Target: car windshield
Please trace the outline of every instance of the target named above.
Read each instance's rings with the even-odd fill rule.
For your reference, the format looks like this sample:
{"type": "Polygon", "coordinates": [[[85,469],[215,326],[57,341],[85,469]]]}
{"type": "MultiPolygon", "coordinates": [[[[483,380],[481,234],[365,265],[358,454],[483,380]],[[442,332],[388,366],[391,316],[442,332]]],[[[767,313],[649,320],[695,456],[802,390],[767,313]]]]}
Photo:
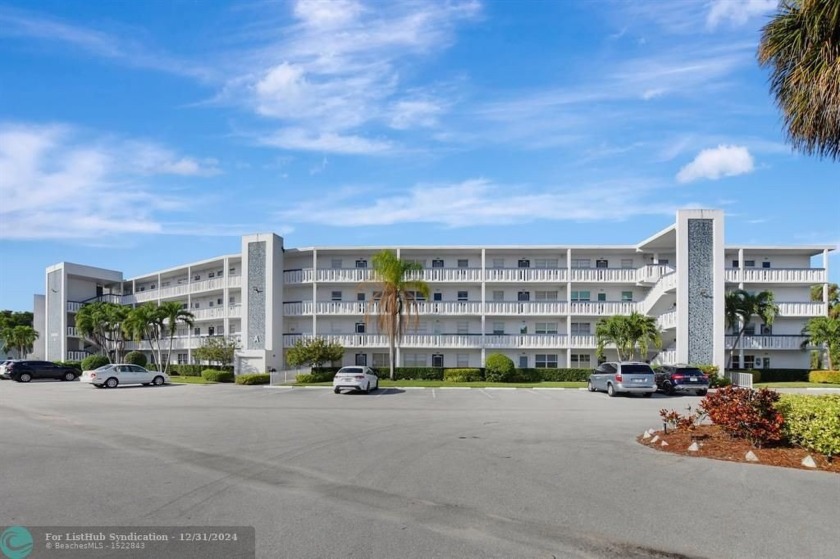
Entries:
{"type": "Polygon", "coordinates": [[[691,376],[702,376],[705,374],[701,370],[694,368],[682,368],[675,371],[678,375],[679,374],[691,376]]]}
{"type": "Polygon", "coordinates": [[[636,365],[622,365],[621,372],[624,374],[654,374],[650,366],[643,364],[638,364],[636,365]]]}
{"type": "Polygon", "coordinates": [[[104,365],[94,370],[97,371],[104,371],[109,369],[114,365],[109,364],[108,365],[104,365]]]}
{"type": "Polygon", "coordinates": [[[360,374],[363,372],[362,368],[356,367],[344,367],[339,370],[337,374],[360,374]]]}

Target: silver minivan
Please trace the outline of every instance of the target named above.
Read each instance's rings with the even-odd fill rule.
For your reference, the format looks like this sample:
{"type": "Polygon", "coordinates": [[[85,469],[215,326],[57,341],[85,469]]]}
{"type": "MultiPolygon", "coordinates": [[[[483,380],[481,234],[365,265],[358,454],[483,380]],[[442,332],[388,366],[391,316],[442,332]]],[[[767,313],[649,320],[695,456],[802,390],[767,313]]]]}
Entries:
{"type": "Polygon", "coordinates": [[[641,394],[645,397],[651,397],[653,393],[657,391],[654,372],[648,363],[637,362],[606,362],[599,365],[590,375],[588,386],[589,392],[600,391],[606,391],[609,396],[613,397],[620,393],[634,393],[641,394]]]}

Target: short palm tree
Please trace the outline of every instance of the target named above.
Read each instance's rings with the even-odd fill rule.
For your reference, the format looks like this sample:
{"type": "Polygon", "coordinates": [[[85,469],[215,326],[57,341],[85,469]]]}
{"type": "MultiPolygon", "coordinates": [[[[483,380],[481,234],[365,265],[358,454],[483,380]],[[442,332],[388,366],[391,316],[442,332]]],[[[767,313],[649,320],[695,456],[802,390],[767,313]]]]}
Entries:
{"type": "Polygon", "coordinates": [[[138,342],[148,340],[156,362],[160,363],[162,359],[162,350],[161,345],[164,326],[162,313],[156,304],[150,302],[131,309],[123,323],[123,329],[125,334],[128,338],[138,342]]]}
{"type": "Polygon", "coordinates": [[[164,323],[169,334],[169,346],[164,368],[164,373],[168,372],[168,368],[171,360],[171,355],[174,339],[178,325],[183,324],[189,327],[193,326],[195,317],[194,314],[184,308],[181,302],[171,301],[160,305],[159,310],[159,315],[164,323]]]}
{"type": "Polygon", "coordinates": [[[780,0],[778,13],[764,26],[758,50],[758,61],[761,66],[770,68],[770,88],[783,115],[789,140],[794,148],[805,153],[836,159],[840,158],[840,60],[840,3],[836,0],[780,0]]]}
{"type": "Polygon", "coordinates": [[[814,317],[807,324],[804,333],[808,338],[808,343],[816,347],[824,346],[827,356],[826,364],[828,370],[833,370],[833,365],[840,364],[840,318],[820,317],[814,317]]]}
{"type": "Polygon", "coordinates": [[[646,357],[650,346],[661,348],[661,334],[654,318],[646,316],[635,311],[630,315],[616,315],[602,319],[596,324],[595,332],[596,340],[596,352],[599,358],[603,358],[605,354],[605,346],[614,345],[617,351],[619,360],[623,361],[635,359],[637,347],[642,358],[646,357]]]}
{"type": "Polygon", "coordinates": [[[128,317],[129,307],[107,302],[99,301],[83,305],[76,315],[76,327],[81,334],[100,349],[110,362],[121,357],[126,338],[123,328],[123,322],[128,317]]]}
{"type": "Polygon", "coordinates": [[[641,359],[646,359],[650,346],[654,346],[657,350],[661,350],[662,346],[661,332],[654,317],[647,316],[637,312],[634,312],[626,318],[628,319],[632,352],[631,358],[635,358],[636,354],[636,347],[639,351],[638,354],[641,359]]]}
{"type": "MultiPolygon", "coordinates": [[[[830,283],[828,286],[828,315],[833,318],[840,318],[840,289],[836,283],[830,283]]],[[[823,285],[815,285],[811,287],[810,295],[812,301],[823,301],[823,285]]]]}
{"type": "Polygon", "coordinates": [[[40,335],[32,326],[19,325],[10,327],[4,330],[2,334],[3,344],[3,351],[8,352],[15,349],[20,359],[24,359],[27,355],[33,351],[34,343],[40,335]]]}
{"type": "Polygon", "coordinates": [[[778,308],[774,301],[774,296],[772,292],[764,291],[752,294],[744,290],[735,290],[726,294],[725,303],[725,318],[727,326],[733,330],[737,329],[737,336],[731,348],[728,366],[731,367],[734,357],[740,342],[753,317],[757,316],[768,326],[773,324],[778,308]]]}
{"type": "Polygon", "coordinates": [[[381,294],[378,300],[370,301],[368,310],[377,309],[376,319],[379,330],[387,334],[389,341],[389,363],[390,379],[395,379],[395,352],[409,322],[417,323],[419,319],[417,312],[417,294],[429,299],[429,287],[424,281],[407,279],[411,272],[422,271],[422,266],[415,262],[404,261],[398,258],[395,253],[389,250],[382,250],[373,256],[374,281],[378,284],[376,288],[381,294]]]}

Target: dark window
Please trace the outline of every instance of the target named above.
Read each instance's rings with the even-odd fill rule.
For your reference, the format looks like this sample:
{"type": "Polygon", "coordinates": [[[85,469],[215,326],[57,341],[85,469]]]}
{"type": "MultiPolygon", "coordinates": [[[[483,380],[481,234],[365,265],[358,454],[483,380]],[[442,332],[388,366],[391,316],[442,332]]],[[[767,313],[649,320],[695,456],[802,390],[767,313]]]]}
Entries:
{"type": "Polygon", "coordinates": [[[468,292],[466,291],[458,291],[457,293],[457,297],[458,301],[467,301],[468,299],[468,292]]]}
{"type": "Polygon", "coordinates": [[[608,260],[602,259],[597,259],[595,263],[595,267],[598,268],[608,268],[608,260]]]}
{"type": "Polygon", "coordinates": [[[517,300],[520,301],[529,301],[530,299],[530,292],[526,291],[522,291],[518,292],[517,300]]]}
{"type": "Polygon", "coordinates": [[[755,261],[753,260],[745,260],[744,262],[744,266],[747,267],[755,267],[755,261]]]}
{"type": "Polygon", "coordinates": [[[457,262],[457,267],[460,268],[467,268],[468,266],[468,259],[458,259],[457,262]]]}
{"type": "Polygon", "coordinates": [[[361,366],[366,366],[367,362],[367,355],[363,353],[358,353],[360,354],[355,354],[355,364],[361,366]]]}
{"type": "Polygon", "coordinates": [[[365,324],[364,322],[360,322],[355,324],[355,333],[359,334],[364,333],[365,333],[365,324]]]}
{"type": "Polygon", "coordinates": [[[432,367],[441,368],[444,366],[444,359],[442,354],[433,354],[432,357],[432,367]]]}
{"type": "Polygon", "coordinates": [[[442,293],[437,292],[433,294],[433,300],[436,301],[442,301],[442,293]]]}
{"type": "Polygon", "coordinates": [[[765,261],[763,262],[762,263],[762,268],[768,269],[771,267],[771,263],[769,261],[765,261]]]}
{"type": "Polygon", "coordinates": [[[355,263],[355,267],[358,268],[367,268],[367,260],[363,259],[357,259],[355,263]]]}
{"type": "Polygon", "coordinates": [[[529,268],[530,266],[530,260],[526,259],[520,259],[518,262],[518,267],[521,268],[529,268]]]}
{"type": "Polygon", "coordinates": [[[357,293],[357,301],[365,301],[365,297],[366,297],[365,293],[357,293]]]}
{"type": "Polygon", "coordinates": [[[441,259],[435,259],[433,260],[432,261],[432,268],[443,268],[444,266],[444,261],[441,259]]]}
{"type": "Polygon", "coordinates": [[[732,260],[732,267],[735,268],[739,267],[739,260],[735,259],[736,260],[732,260]]]}
{"type": "Polygon", "coordinates": [[[650,366],[641,364],[636,365],[630,364],[626,364],[621,366],[622,374],[654,374],[650,366]]]}

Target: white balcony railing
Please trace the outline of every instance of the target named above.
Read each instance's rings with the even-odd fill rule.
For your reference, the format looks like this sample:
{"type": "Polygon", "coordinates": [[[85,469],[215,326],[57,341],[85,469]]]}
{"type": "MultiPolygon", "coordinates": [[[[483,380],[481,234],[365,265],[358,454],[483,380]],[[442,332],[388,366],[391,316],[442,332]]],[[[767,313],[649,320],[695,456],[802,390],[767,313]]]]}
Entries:
{"type": "Polygon", "coordinates": [[[639,283],[643,283],[650,284],[655,283],[662,277],[674,272],[675,268],[669,265],[664,265],[654,264],[652,265],[646,265],[636,269],[636,281],[639,283]]]}
{"type": "Polygon", "coordinates": [[[408,334],[403,336],[400,342],[400,346],[404,348],[413,348],[417,347],[428,348],[478,348],[482,347],[482,335],[436,334],[408,334]]]}
{"type": "Polygon", "coordinates": [[[634,268],[576,268],[571,270],[571,280],[582,282],[610,282],[633,283],[637,282],[637,270],[634,268]]]}
{"type": "Polygon", "coordinates": [[[644,314],[648,314],[660,298],[666,293],[675,290],[677,286],[677,275],[674,271],[664,275],[657,281],[639,304],[637,310],[644,314]]]}
{"type": "Polygon", "coordinates": [[[606,316],[619,314],[624,315],[630,314],[638,308],[636,302],[593,302],[573,301],[570,305],[570,315],[585,315],[606,316]]]}
{"type": "Polygon", "coordinates": [[[788,317],[813,317],[826,315],[826,307],[824,303],[820,302],[777,302],[779,316],[788,317]]]}
{"type": "Polygon", "coordinates": [[[79,302],[72,302],[72,301],[67,303],[67,311],[70,312],[78,312],[81,307],[82,307],[83,303],[79,302]]]}
{"type": "Polygon", "coordinates": [[[67,351],[67,359],[71,361],[82,361],[91,354],[89,352],[83,351],[67,351]]]}
{"type": "Polygon", "coordinates": [[[664,330],[676,328],[677,322],[677,316],[676,311],[672,311],[663,314],[657,317],[657,324],[661,330],[664,330]]]}
{"type": "Polygon", "coordinates": [[[824,283],[826,280],[826,271],[822,268],[727,268],[725,271],[725,278],[727,282],[736,283],[788,283],[811,284],[824,283]]]}
{"type": "Polygon", "coordinates": [[[568,303],[561,301],[509,301],[505,302],[497,301],[485,303],[485,314],[490,315],[552,315],[567,314],[569,307],[568,303]]]}
{"type": "Polygon", "coordinates": [[[220,307],[211,308],[207,309],[194,309],[191,311],[195,319],[198,320],[214,319],[223,318],[228,314],[225,308],[220,306],[220,307]]]}
{"type": "MultiPolygon", "coordinates": [[[[494,334],[483,335],[477,334],[405,334],[400,342],[400,348],[477,349],[483,347],[491,349],[509,348],[514,349],[564,349],[568,347],[583,348],[595,348],[595,336],[575,336],[569,337],[557,334],[516,334],[512,335],[494,334]]],[[[318,336],[326,340],[338,342],[346,348],[377,347],[387,348],[388,344],[388,336],[377,334],[319,334],[318,336]]],[[[284,347],[292,347],[298,339],[311,339],[312,335],[285,335],[283,341],[284,347]]]]}
{"type": "Polygon", "coordinates": [[[242,311],[240,304],[233,304],[228,307],[228,317],[232,318],[236,318],[241,317],[242,311]]]}
{"type": "Polygon", "coordinates": [[[502,335],[494,334],[484,336],[484,348],[535,348],[562,349],[568,347],[568,340],[566,336],[557,334],[540,334],[528,335],[524,334],[514,335],[502,335]]]}
{"type": "Polygon", "coordinates": [[[210,279],[194,282],[186,282],[173,286],[134,292],[134,294],[122,296],[122,304],[132,304],[165,299],[171,299],[184,298],[188,295],[221,290],[226,286],[230,288],[237,288],[241,287],[241,275],[232,275],[232,276],[210,279]]]}
{"type": "Polygon", "coordinates": [[[480,268],[427,268],[417,272],[412,272],[406,275],[408,280],[420,280],[428,282],[480,282],[482,271],[480,268]]]}
{"type": "Polygon", "coordinates": [[[569,347],[573,349],[584,348],[596,348],[596,337],[593,335],[578,334],[574,334],[569,337],[569,347]]]}
{"type": "Polygon", "coordinates": [[[81,335],[78,331],[76,327],[67,327],[67,336],[70,337],[81,337],[81,335]]]}
{"type": "MultiPolygon", "coordinates": [[[[764,336],[743,336],[738,344],[738,349],[751,350],[799,350],[807,339],[805,336],[791,335],[766,335],[764,336]]],[[[737,337],[738,336],[726,336],[726,349],[731,350],[737,337]]]]}
{"type": "Polygon", "coordinates": [[[659,352],[656,357],[651,362],[656,365],[662,365],[677,364],[677,354],[676,349],[666,349],[659,352]]]}
{"type": "MultiPolygon", "coordinates": [[[[566,268],[490,268],[485,270],[484,276],[486,281],[491,282],[545,282],[549,283],[564,282],[568,280],[568,274],[566,268]]],[[[480,274],[477,280],[480,281],[480,274]]]]}
{"type": "MultiPolygon", "coordinates": [[[[336,342],[347,348],[359,348],[363,347],[388,348],[388,338],[386,335],[374,334],[318,334],[319,337],[331,342],[336,342]]],[[[293,347],[298,340],[304,340],[314,338],[310,335],[298,335],[288,334],[283,336],[283,343],[284,347],[293,347]]]]}

